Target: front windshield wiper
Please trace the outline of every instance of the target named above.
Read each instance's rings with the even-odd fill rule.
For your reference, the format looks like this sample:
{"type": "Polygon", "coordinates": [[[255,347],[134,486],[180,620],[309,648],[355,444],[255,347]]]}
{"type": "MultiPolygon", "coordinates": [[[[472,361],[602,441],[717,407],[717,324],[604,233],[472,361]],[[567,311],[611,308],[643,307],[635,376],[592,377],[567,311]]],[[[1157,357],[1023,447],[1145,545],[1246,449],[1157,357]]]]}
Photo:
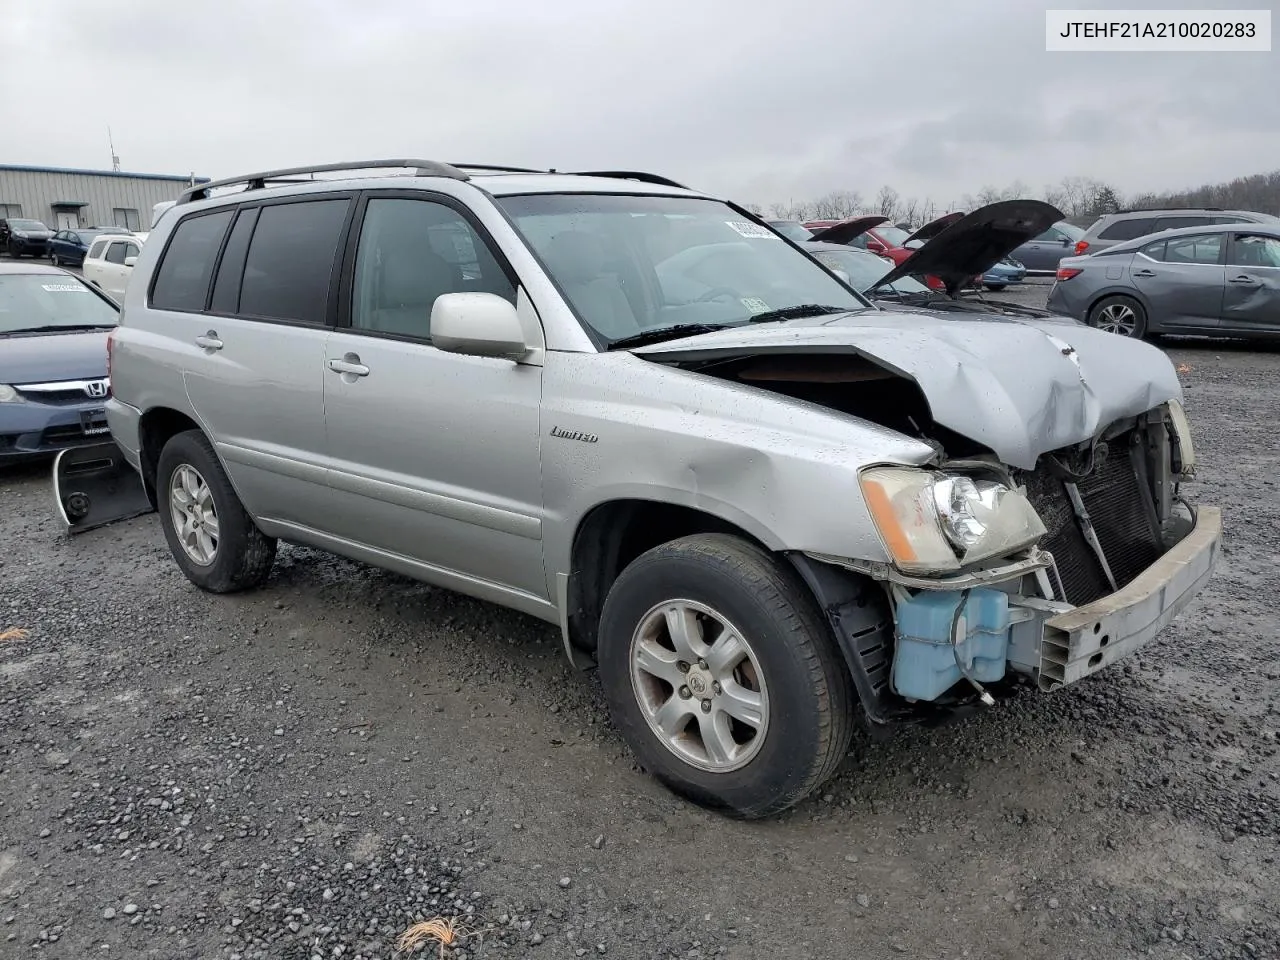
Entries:
{"type": "Polygon", "coordinates": [[[608,350],[639,346],[711,332],[727,328],[731,324],[682,323],[648,330],[612,341],[608,346],[608,350]]]}
{"type": "Polygon", "coordinates": [[[72,324],[70,325],[49,325],[11,329],[0,331],[0,334],[64,332],[106,329],[113,329],[117,324],[72,324]]]}
{"type": "Polygon", "coordinates": [[[849,312],[852,310],[865,309],[861,307],[843,307],[815,304],[801,304],[769,311],[753,315],[750,319],[749,323],[760,323],[849,312]]]}

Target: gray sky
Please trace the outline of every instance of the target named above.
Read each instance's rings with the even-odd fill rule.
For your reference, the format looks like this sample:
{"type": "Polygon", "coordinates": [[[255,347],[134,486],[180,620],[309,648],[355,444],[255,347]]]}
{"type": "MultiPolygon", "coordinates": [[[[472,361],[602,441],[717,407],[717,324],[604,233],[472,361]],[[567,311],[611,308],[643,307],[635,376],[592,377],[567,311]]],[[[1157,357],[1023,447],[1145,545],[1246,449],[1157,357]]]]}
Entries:
{"type": "MultiPolygon", "coordinates": [[[[743,202],[799,201],[839,188],[869,195],[886,182],[905,196],[928,196],[941,205],[986,185],[1004,186],[1018,178],[1036,190],[1072,174],[1107,180],[1123,192],[1180,188],[1266,170],[1280,165],[1280,68],[1275,54],[1092,54],[1044,52],[1044,8],[1071,4],[1005,0],[966,4],[936,0],[794,0],[790,3],[696,0],[498,2],[494,0],[223,0],[193,17],[174,0],[0,1],[0,162],[109,169],[108,123],[125,170],[224,176],[277,166],[365,157],[408,156],[546,167],[647,169],[743,202]]],[[[1195,0],[1192,7],[1266,7],[1266,3],[1195,0]]],[[[1132,0],[1097,8],[1169,7],[1132,0]]]]}

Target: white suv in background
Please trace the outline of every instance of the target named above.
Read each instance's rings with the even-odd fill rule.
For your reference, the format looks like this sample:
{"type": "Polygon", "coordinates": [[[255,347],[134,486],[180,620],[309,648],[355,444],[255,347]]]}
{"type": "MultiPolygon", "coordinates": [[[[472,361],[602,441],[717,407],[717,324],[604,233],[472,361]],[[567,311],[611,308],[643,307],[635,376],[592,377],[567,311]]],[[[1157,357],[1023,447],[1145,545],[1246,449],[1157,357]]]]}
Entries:
{"type": "Polygon", "coordinates": [[[125,287],[141,249],[143,239],[136,236],[112,235],[101,237],[94,242],[85,256],[82,268],[84,278],[118,302],[123,299],[125,287]]]}

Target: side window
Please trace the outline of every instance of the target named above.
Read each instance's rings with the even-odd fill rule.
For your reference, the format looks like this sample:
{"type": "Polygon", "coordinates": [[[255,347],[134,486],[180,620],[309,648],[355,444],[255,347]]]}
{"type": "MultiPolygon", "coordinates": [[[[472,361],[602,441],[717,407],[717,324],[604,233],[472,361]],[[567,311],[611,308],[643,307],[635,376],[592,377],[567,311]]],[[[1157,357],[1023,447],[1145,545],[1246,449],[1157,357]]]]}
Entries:
{"type": "Polygon", "coordinates": [[[107,243],[105,240],[98,240],[93,244],[86,257],[93,259],[102,258],[103,250],[107,243]]]}
{"type": "Polygon", "coordinates": [[[1064,235],[1055,227],[1051,227],[1035,238],[1035,242],[1053,243],[1062,241],[1064,235]]]}
{"type": "Polygon", "coordinates": [[[111,263],[123,265],[126,254],[126,243],[117,241],[111,243],[106,254],[106,260],[111,263]]]}
{"type": "Polygon", "coordinates": [[[269,205],[261,208],[245,261],[238,312],[246,316],[321,324],[326,322],[329,291],[343,226],[351,201],[346,197],[269,205]]]}
{"type": "Polygon", "coordinates": [[[1220,234],[1186,236],[1170,239],[1166,243],[1165,261],[1171,263],[1217,264],[1219,262],[1224,235],[1220,234]]]}
{"type": "Polygon", "coordinates": [[[1213,218],[1201,215],[1194,215],[1190,216],[1173,216],[1160,218],[1156,225],[1156,231],[1161,231],[1186,227],[1194,227],[1206,225],[1213,222],[1213,218]]]}
{"type": "Polygon", "coordinates": [[[228,209],[209,214],[188,217],[180,222],[174,232],[157,270],[151,294],[151,305],[158,309],[194,312],[203,311],[216,258],[224,235],[235,210],[228,209]]]}
{"type": "Polygon", "coordinates": [[[1155,261],[1162,261],[1165,259],[1166,247],[1166,242],[1162,240],[1157,242],[1143,246],[1138,252],[1155,261]]]}
{"type": "Polygon", "coordinates": [[[1130,218],[1116,221],[1109,225],[1098,235],[1099,239],[1121,241],[1133,239],[1155,231],[1155,218],[1130,218]]]}
{"type": "Polygon", "coordinates": [[[136,244],[130,243],[125,244],[124,257],[126,261],[129,257],[137,258],[140,254],[140,249],[136,244]]]}
{"type": "Polygon", "coordinates": [[[428,200],[376,197],[367,203],[355,260],[351,325],[355,329],[430,339],[430,313],[437,296],[455,292],[490,292],[515,302],[515,288],[488,246],[461,214],[444,204],[428,200]]]}
{"type": "Polygon", "coordinates": [[[1228,262],[1233,266],[1280,268],[1280,239],[1271,236],[1235,234],[1228,262]]]}
{"type": "Polygon", "coordinates": [[[232,229],[223,252],[214,286],[210,308],[212,312],[234,314],[239,311],[240,281],[251,237],[261,208],[255,207],[241,210],[232,229]]]}

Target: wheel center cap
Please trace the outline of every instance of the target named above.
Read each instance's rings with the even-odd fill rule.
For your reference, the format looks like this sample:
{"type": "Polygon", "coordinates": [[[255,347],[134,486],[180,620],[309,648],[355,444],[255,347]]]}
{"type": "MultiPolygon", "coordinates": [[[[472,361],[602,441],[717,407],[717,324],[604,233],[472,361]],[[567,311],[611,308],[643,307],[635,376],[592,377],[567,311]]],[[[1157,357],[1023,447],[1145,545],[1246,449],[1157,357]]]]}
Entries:
{"type": "Polygon", "coordinates": [[[710,673],[696,666],[691,668],[686,677],[686,684],[694,697],[702,698],[710,694],[712,687],[712,679],[710,673]]]}

